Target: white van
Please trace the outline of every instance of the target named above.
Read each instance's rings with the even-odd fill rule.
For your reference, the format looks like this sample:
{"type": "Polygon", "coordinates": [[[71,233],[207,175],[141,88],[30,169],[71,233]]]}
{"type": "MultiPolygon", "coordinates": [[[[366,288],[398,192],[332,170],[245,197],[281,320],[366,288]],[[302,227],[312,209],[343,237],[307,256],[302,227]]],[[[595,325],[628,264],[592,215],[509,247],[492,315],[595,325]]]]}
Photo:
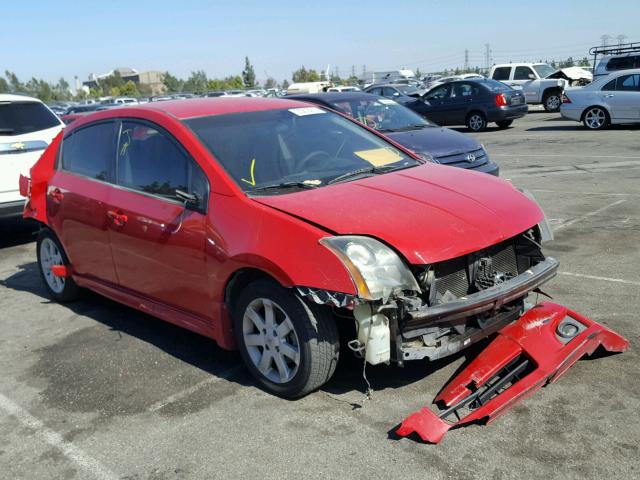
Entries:
{"type": "Polygon", "coordinates": [[[0,94],[0,219],[21,216],[25,201],[19,191],[19,175],[30,176],[29,170],[38,159],[52,140],[64,127],[64,123],[45,105],[39,99],[18,95],[0,94]]]}

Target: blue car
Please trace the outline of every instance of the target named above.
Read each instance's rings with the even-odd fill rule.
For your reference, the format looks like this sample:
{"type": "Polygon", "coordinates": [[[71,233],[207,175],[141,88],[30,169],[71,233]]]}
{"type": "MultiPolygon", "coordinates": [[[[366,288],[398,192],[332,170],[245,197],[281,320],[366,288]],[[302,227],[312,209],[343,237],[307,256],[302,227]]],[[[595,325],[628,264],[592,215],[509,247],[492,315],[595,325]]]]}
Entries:
{"type": "Polygon", "coordinates": [[[483,146],[476,140],[456,131],[441,127],[423,118],[404,106],[391,99],[361,92],[330,93],[292,95],[286,98],[301,100],[327,107],[352,117],[383,134],[427,160],[442,164],[483,172],[499,176],[499,166],[491,161],[483,146]]]}

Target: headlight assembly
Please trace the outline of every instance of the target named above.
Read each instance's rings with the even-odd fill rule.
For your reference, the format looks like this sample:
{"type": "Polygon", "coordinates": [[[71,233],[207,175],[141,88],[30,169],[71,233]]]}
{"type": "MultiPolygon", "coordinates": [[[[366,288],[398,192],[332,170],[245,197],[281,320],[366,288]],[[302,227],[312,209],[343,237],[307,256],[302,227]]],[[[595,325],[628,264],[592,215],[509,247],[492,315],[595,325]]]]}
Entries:
{"type": "Polygon", "coordinates": [[[321,238],[320,243],[334,253],[341,261],[351,276],[360,298],[370,300],[387,299],[395,290],[408,290],[420,292],[420,288],[414,276],[398,255],[391,249],[379,241],[369,237],[361,236],[336,236],[321,238]]]}

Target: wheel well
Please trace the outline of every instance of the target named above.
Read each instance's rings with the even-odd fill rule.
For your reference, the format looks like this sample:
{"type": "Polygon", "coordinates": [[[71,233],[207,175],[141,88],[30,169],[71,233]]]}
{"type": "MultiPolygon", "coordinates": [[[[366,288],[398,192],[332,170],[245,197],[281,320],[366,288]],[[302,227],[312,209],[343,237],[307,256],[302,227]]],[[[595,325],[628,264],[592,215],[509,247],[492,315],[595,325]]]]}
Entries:
{"type": "Polygon", "coordinates": [[[234,304],[239,295],[246,286],[255,281],[261,279],[269,279],[277,283],[277,282],[272,276],[261,270],[253,268],[244,268],[235,272],[228,281],[225,288],[225,296],[224,300],[231,312],[233,310],[234,304]]]}
{"type": "Polygon", "coordinates": [[[587,107],[583,110],[580,119],[583,122],[587,111],[591,109],[592,108],[598,108],[602,109],[609,120],[610,120],[610,115],[608,111],[604,106],[600,105],[591,105],[587,107]]]}
{"type": "Polygon", "coordinates": [[[543,95],[542,97],[543,99],[550,95],[552,93],[557,93],[561,94],[562,93],[562,89],[558,87],[549,87],[543,91],[543,95]]]}
{"type": "Polygon", "coordinates": [[[466,118],[467,119],[473,114],[475,113],[480,114],[486,121],[486,115],[483,111],[475,109],[468,112],[466,118]]]}

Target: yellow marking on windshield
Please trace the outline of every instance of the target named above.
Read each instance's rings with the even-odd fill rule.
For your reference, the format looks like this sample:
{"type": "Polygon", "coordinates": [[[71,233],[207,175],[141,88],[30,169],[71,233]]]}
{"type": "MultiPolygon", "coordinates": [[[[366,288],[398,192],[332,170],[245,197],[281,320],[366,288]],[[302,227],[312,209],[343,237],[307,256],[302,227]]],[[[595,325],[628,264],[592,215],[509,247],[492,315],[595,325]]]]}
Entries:
{"type": "Polygon", "coordinates": [[[377,167],[382,166],[400,161],[403,157],[394,150],[389,148],[376,148],[378,149],[373,149],[353,152],[358,156],[364,160],[377,167]]]}
{"type": "Polygon", "coordinates": [[[255,158],[252,160],[250,169],[251,179],[250,181],[243,178],[240,180],[252,186],[256,185],[254,173],[255,167],[255,158]]]}

